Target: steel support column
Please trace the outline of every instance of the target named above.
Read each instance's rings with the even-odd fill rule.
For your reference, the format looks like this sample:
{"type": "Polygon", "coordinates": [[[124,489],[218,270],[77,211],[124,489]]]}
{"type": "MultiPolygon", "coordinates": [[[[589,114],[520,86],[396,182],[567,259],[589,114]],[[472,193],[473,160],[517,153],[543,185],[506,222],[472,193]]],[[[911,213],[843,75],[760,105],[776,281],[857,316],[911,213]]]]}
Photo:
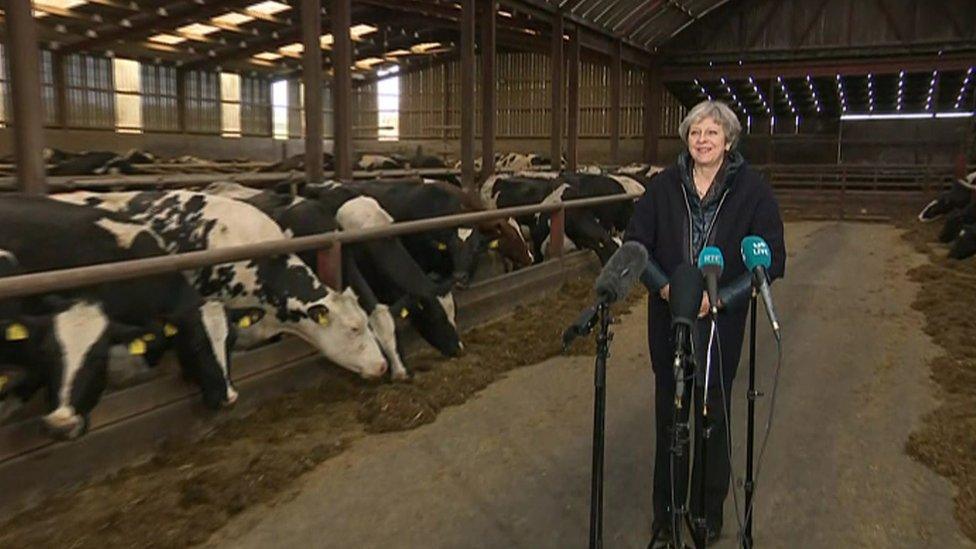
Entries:
{"type": "MultiPolygon", "coordinates": [[[[579,91],[580,85],[580,36],[581,30],[577,26],[571,34],[569,46],[567,85],[568,89],[567,98],[568,105],[567,126],[567,169],[574,172],[577,170],[579,161],[578,153],[580,117],[579,91]]],[[[555,160],[552,168],[556,169],[555,160]]]]}
{"type": "Polygon", "coordinates": [[[461,38],[460,88],[461,90],[460,117],[461,134],[460,138],[461,158],[461,174],[462,188],[473,193],[475,189],[474,164],[475,96],[475,0],[461,0],[462,9],[460,34],[461,38]]]}
{"type": "Polygon", "coordinates": [[[622,41],[618,40],[615,45],[610,67],[610,160],[611,164],[620,165],[621,112],[622,94],[622,41]]]}
{"type": "Polygon", "coordinates": [[[322,53],[320,38],[322,34],[321,13],[321,0],[301,0],[301,19],[303,54],[304,110],[305,128],[305,165],[307,182],[318,183],[324,181],[323,158],[323,86],[322,53]]]}
{"type": "Polygon", "coordinates": [[[658,145],[661,122],[661,98],[663,86],[662,79],[662,73],[659,66],[655,63],[654,67],[645,72],[645,91],[643,101],[643,127],[644,133],[643,156],[644,160],[652,164],[658,163],[658,145]]]}
{"type": "Polygon", "coordinates": [[[564,21],[562,14],[554,14],[552,24],[552,48],[550,61],[551,65],[551,148],[550,152],[552,165],[555,169],[559,165],[562,154],[563,109],[563,95],[564,91],[563,70],[564,61],[563,50],[564,21]]]}
{"type": "Polygon", "coordinates": [[[497,12],[498,0],[482,0],[483,10],[481,37],[481,67],[482,73],[481,86],[482,130],[481,134],[482,156],[481,179],[485,179],[494,173],[494,156],[496,125],[495,60],[496,56],[497,12]]]}
{"type": "Polygon", "coordinates": [[[352,177],[352,160],[353,150],[352,127],[352,79],[351,75],[352,57],[352,47],[350,35],[351,17],[350,0],[331,0],[331,14],[333,39],[332,62],[334,74],[332,84],[334,132],[334,145],[335,177],[341,181],[350,181],[352,177]]]}
{"type": "Polygon", "coordinates": [[[13,146],[20,191],[31,194],[47,194],[43,153],[43,113],[37,33],[30,0],[8,0],[3,3],[5,11],[7,58],[10,66],[13,124],[13,146]]]}

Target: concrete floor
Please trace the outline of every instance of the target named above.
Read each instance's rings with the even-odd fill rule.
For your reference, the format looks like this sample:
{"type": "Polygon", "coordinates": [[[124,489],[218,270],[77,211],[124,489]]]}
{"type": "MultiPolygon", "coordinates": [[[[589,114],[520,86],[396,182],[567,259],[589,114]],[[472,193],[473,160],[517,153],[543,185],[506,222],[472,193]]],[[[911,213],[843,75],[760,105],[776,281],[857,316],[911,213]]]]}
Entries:
{"type": "MultiPolygon", "coordinates": [[[[758,489],[755,521],[757,547],[972,547],[952,520],[952,485],[909,459],[902,450],[906,437],[935,400],[925,361],[939,351],[921,331],[922,317],[909,306],[917,289],[903,273],[921,260],[890,226],[829,223],[797,223],[788,225],[788,277],[774,287],[786,348],[772,437],[758,489]]],[[[369,436],[303,478],[298,487],[271,506],[251,508],[216,534],[208,545],[219,547],[453,548],[458,547],[586,547],[588,525],[592,399],[592,358],[559,358],[515,371],[463,405],[443,411],[435,423],[407,432],[369,436]]],[[[649,540],[653,424],[651,410],[653,388],[646,350],[644,306],[617,324],[608,382],[605,546],[642,549],[649,540]]],[[[734,471],[740,476],[744,459],[746,363],[742,361],[733,398],[734,471]]],[[[760,334],[759,387],[770,390],[775,353],[765,326],[760,334]]],[[[732,497],[727,500],[725,532],[717,547],[735,547],[737,528],[732,497]]],[[[764,425],[769,398],[760,401],[758,427],[764,425]]]]}

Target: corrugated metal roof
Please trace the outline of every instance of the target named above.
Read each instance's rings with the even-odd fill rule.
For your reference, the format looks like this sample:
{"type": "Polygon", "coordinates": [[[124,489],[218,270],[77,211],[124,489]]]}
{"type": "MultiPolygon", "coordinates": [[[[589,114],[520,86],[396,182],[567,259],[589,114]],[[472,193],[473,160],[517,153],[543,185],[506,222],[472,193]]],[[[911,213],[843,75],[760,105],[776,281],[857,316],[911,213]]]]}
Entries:
{"type": "Polygon", "coordinates": [[[549,3],[566,13],[589,23],[604,30],[608,33],[648,49],[661,45],[712,11],[731,0],[550,0],[549,3]]]}

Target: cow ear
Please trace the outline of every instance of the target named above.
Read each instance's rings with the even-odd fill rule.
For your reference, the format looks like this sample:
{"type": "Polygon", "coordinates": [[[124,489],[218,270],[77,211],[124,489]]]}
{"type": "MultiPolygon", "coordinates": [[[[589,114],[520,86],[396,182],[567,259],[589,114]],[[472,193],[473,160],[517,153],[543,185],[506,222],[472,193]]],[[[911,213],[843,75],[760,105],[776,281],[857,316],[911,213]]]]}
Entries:
{"type": "Polygon", "coordinates": [[[228,317],[233,325],[239,328],[245,329],[251,327],[262,319],[266,312],[260,308],[238,308],[238,309],[228,309],[228,317]]]}
{"type": "Polygon", "coordinates": [[[317,323],[323,326],[329,326],[330,321],[328,308],[322,305],[317,305],[310,308],[307,313],[308,317],[317,323]]]}

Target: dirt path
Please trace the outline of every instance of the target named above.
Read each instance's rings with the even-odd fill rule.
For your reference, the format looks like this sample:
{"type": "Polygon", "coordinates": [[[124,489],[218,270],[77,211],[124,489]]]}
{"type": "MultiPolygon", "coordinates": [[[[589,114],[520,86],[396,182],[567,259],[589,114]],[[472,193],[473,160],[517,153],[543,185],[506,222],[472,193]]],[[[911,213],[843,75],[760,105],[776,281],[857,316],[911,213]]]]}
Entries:
{"type": "MultiPolygon", "coordinates": [[[[757,544],[769,547],[970,547],[952,518],[952,485],[904,455],[904,443],[924,413],[936,406],[926,363],[940,351],[922,331],[922,315],[910,308],[918,287],[904,273],[923,261],[891,226],[830,223],[794,223],[787,226],[791,256],[787,278],[775,288],[787,348],[774,429],[758,494],[756,513],[757,544]]],[[[445,409],[434,423],[411,431],[370,436],[306,475],[298,487],[272,505],[249,508],[211,538],[209,546],[223,547],[584,547],[588,518],[592,385],[592,358],[566,356],[512,372],[460,407],[445,409]]],[[[605,539],[608,547],[644,547],[649,539],[651,461],[653,425],[650,419],[652,388],[644,337],[645,312],[640,306],[617,326],[609,377],[605,539]]],[[[746,370],[743,362],[734,394],[735,471],[742,472],[746,370]]],[[[774,351],[767,333],[760,332],[760,387],[770,389],[774,351]]],[[[730,497],[721,547],[734,547],[737,526],[730,497]]],[[[760,427],[765,417],[767,398],[759,406],[760,427]]]]}

